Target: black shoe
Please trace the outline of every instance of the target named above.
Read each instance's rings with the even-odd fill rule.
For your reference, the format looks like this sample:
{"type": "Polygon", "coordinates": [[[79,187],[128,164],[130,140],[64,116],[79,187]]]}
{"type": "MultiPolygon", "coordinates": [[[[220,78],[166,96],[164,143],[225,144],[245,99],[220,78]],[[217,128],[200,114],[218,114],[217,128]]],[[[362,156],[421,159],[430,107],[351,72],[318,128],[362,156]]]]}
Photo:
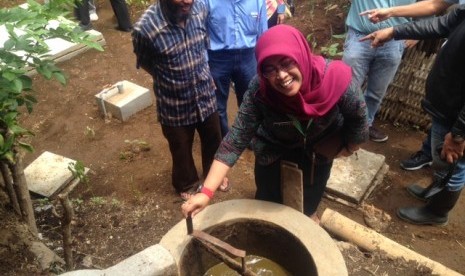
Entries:
{"type": "Polygon", "coordinates": [[[375,142],[384,142],[388,140],[388,136],[380,130],[373,126],[372,126],[370,127],[369,128],[369,136],[370,140],[374,141],[375,142]]]}
{"type": "Polygon", "coordinates": [[[448,217],[447,213],[444,215],[439,215],[435,214],[429,210],[430,209],[425,206],[421,207],[411,207],[399,208],[397,212],[397,216],[401,219],[413,224],[424,225],[447,225],[448,221],[448,217]]]}
{"type": "Polygon", "coordinates": [[[131,27],[127,27],[123,28],[123,27],[118,26],[116,27],[115,28],[115,29],[123,32],[130,32],[134,29],[131,27]]]}
{"type": "Polygon", "coordinates": [[[400,165],[402,169],[409,170],[417,170],[423,167],[432,165],[432,157],[427,155],[422,151],[418,151],[409,158],[409,159],[401,161],[400,165]]]}
{"type": "Polygon", "coordinates": [[[424,201],[428,200],[424,197],[426,190],[427,192],[427,188],[422,187],[416,184],[411,184],[406,188],[409,194],[416,198],[417,199],[424,201]]]}

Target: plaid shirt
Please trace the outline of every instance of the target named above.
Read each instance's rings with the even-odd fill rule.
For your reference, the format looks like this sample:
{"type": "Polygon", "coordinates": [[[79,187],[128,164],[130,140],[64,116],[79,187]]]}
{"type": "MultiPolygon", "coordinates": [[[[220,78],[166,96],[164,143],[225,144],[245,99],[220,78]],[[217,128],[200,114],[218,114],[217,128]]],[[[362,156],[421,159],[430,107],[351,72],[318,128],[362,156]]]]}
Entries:
{"type": "Polygon", "coordinates": [[[200,1],[195,1],[190,15],[187,20],[184,28],[171,23],[164,17],[160,5],[154,4],[146,11],[134,28],[133,37],[134,52],[137,57],[137,68],[141,67],[153,76],[153,86],[156,97],[158,119],[163,125],[172,126],[183,126],[195,124],[203,121],[216,111],[216,103],[215,88],[206,57],[206,50],[209,42],[205,25],[207,13],[205,5],[200,1]]]}

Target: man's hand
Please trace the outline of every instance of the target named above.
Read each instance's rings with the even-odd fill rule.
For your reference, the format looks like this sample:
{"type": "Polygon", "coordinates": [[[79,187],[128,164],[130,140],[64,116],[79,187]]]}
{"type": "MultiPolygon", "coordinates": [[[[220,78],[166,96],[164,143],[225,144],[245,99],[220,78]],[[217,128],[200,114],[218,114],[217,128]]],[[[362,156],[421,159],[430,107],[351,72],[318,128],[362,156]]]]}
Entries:
{"type": "Polygon", "coordinates": [[[277,19],[277,25],[280,24],[284,24],[285,22],[285,14],[278,14],[277,19]]]}
{"type": "Polygon", "coordinates": [[[391,17],[390,9],[388,8],[383,8],[379,9],[374,9],[365,11],[359,14],[361,16],[363,16],[368,15],[368,19],[373,23],[378,23],[387,19],[391,17]]]}
{"type": "Polygon", "coordinates": [[[418,44],[419,40],[405,40],[404,42],[405,48],[410,49],[414,47],[418,44]]]}
{"type": "Polygon", "coordinates": [[[465,141],[461,142],[455,142],[453,138],[451,133],[450,132],[445,135],[443,147],[441,153],[441,158],[446,160],[447,162],[452,164],[453,163],[459,159],[463,157],[463,153],[465,149],[465,141]]]}
{"type": "Polygon", "coordinates": [[[197,193],[181,205],[182,212],[185,217],[189,216],[188,215],[189,213],[193,217],[207,206],[210,200],[210,198],[206,195],[202,193],[197,193]]]}
{"type": "Polygon", "coordinates": [[[368,35],[364,37],[359,40],[361,42],[368,40],[372,40],[371,46],[375,48],[378,47],[383,46],[385,42],[386,42],[392,39],[394,34],[394,30],[392,27],[388,28],[387,28],[379,30],[368,35]]]}
{"type": "Polygon", "coordinates": [[[356,151],[360,149],[360,146],[357,144],[349,144],[341,150],[337,155],[336,158],[343,157],[348,157],[355,153],[356,151]]]}

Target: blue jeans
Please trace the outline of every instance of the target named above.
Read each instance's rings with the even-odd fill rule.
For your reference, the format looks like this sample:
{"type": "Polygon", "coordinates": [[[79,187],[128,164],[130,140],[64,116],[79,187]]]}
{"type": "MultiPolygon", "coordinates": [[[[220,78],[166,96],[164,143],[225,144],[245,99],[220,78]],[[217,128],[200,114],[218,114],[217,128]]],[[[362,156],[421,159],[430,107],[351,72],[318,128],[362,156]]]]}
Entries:
{"type": "Polygon", "coordinates": [[[421,151],[427,156],[431,158],[432,158],[431,151],[432,153],[431,140],[431,127],[428,131],[427,136],[423,142],[422,145],[421,151]]]}
{"type": "Polygon", "coordinates": [[[231,81],[235,84],[234,85],[238,107],[242,102],[243,96],[248,87],[249,83],[256,74],[257,63],[255,56],[254,48],[247,48],[249,49],[226,50],[208,51],[209,66],[216,86],[217,109],[219,113],[220,119],[221,131],[223,138],[229,130],[227,114],[227,103],[231,81]]]}
{"type": "Polygon", "coordinates": [[[371,126],[389,85],[394,77],[401,60],[404,48],[404,41],[391,41],[385,43],[382,47],[376,48],[370,46],[371,41],[359,42],[359,39],[366,35],[349,28],[344,46],[343,61],[352,67],[353,77],[361,87],[367,78],[366,92],[364,91],[368,114],[368,120],[369,126],[371,126]]]}
{"type": "MultiPolygon", "coordinates": [[[[431,152],[433,159],[433,168],[435,168],[435,175],[442,177],[446,175],[451,165],[445,161],[441,159],[440,154],[437,149],[443,144],[445,135],[452,129],[452,125],[448,125],[438,120],[433,117],[432,121],[431,134],[431,152]]],[[[451,178],[447,184],[447,189],[450,191],[459,191],[464,187],[465,183],[465,159],[461,158],[458,162],[454,172],[451,178]]]]}

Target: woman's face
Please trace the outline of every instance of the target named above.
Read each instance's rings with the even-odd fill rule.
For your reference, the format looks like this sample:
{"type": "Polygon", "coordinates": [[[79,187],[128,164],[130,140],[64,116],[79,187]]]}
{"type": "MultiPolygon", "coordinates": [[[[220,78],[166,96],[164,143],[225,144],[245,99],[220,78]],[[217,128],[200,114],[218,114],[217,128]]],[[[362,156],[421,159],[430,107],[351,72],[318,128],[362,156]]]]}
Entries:
{"type": "Polygon", "coordinates": [[[299,91],[301,87],[302,83],[302,75],[295,61],[289,57],[283,56],[271,56],[263,61],[261,68],[263,77],[266,78],[269,83],[275,90],[284,95],[290,97],[296,95],[299,91]]]}

